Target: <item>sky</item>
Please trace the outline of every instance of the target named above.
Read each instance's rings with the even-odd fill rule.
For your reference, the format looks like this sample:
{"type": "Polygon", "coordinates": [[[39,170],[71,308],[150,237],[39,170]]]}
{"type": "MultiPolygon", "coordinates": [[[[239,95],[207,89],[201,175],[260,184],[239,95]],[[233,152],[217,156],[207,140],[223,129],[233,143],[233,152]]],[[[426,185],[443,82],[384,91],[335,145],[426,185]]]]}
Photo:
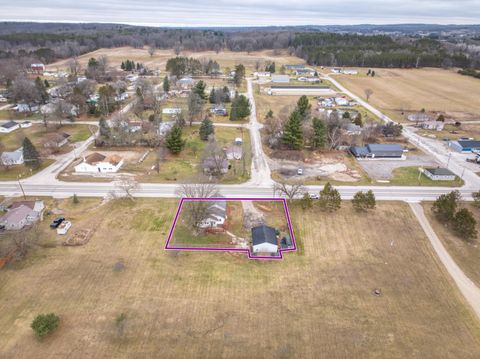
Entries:
{"type": "Polygon", "coordinates": [[[0,0],[0,19],[6,21],[94,22],[138,24],[157,26],[242,26],[293,25],[324,25],[422,23],[449,24],[480,24],[480,0],[313,0],[100,0],[0,0]]]}

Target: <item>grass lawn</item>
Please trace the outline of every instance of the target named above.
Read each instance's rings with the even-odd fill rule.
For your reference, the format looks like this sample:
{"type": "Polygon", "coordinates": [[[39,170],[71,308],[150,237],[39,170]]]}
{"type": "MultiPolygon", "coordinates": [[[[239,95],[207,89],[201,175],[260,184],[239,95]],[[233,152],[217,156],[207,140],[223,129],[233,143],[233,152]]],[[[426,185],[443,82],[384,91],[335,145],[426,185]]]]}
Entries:
{"type": "Polygon", "coordinates": [[[393,176],[388,185],[409,186],[427,186],[450,187],[462,187],[465,182],[456,175],[455,180],[451,181],[436,181],[432,180],[423,174],[419,176],[418,166],[413,166],[409,167],[403,167],[393,170],[393,176]]]}
{"type": "Polygon", "coordinates": [[[44,136],[49,135],[56,132],[60,133],[64,132],[70,134],[71,136],[69,140],[71,143],[84,141],[91,136],[90,127],[92,126],[76,124],[71,124],[65,125],[58,129],[54,126],[52,126],[46,131],[44,126],[40,124],[35,124],[28,128],[22,128],[7,134],[0,134],[0,142],[4,145],[6,150],[14,150],[20,148],[24,138],[28,137],[38,149],[43,148],[43,140],[44,136]]]}
{"type": "MultiPolygon", "coordinates": [[[[471,240],[467,241],[459,237],[451,230],[437,220],[431,210],[432,203],[426,201],[423,205],[425,213],[429,221],[435,232],[457,264],[473,282],[475,282],[477,286],[480,286],[480,269],[479,265],[480,261],[480,252],[479,239],[471,240]]],[[[471,210],[477,222],[477,230],[480,234],[480,209],[475,207],[470,203],[463,203],[463,206],[471,210]]]]}
{"type": "MultiPolygon", "coordinates": [[[[161,164],[159,173],[152,169],[156,162],[156,154],[152,151],[142,163],[128,163],[122,167],[122,171],[137,174],[139,181],[146,182],[176,182],[189,179],[198,174],[199,169],[199,165],[206,142],[200,140],[198,133],[199,126],[185,126],[183,132],[183,137],[186,141],[186,145],[183,151],[177,155],[168,154],[166,160],[161,164]]],[[[229,171],[222,179],[222,183],[241,183],[246,181],[250,178],[251,160],[251,150],[250,139],[248,130],[242,128],[220,127],[215,127],[215,135],[218,142],[221,147],[232,145],[236,137],[243,137],[245,160],[245,171],[243,170],[244,161],[229,161],[232,167],[229,171]]]]}
{"type": "Polygon", "coordinates": [[[99,207],[100,201],[82,199],[76,207],[68,200],[55,203],[74,224],[72,228],[94,228],[95,232],[87,245],[76,247],[60,246],[61,240],[48,229],[49,218],[41,224],[38,245],[23,262],[13,263],[1,271],[0,292],[0,356],[22,358],[45,357],[90,357],[113,358],[149,357],[175,358],[186,357],[235,358],[258,357],[295,358],[370,358],[375,357],[408,358],[478,358],[480,354],[480,325],[433,253],[429,243],[407,204],[382,202],[373,213],[356,214],[347,203],[339,212],[327,214],[314,209],[303,212],[296,204],[290,207],[295,230],[302,243],[303,252],[290,254],[280,261],[257,261],[229,253],[165,252],[163,248],[178,201],[158,199],[118,200],[99,207]],[[62,318],[58,330],[40,343],[29,326],[36,314],[54,312],[62,318]],[[125,317],[124,331],[120,330],[115,320],[123,312],[125,317]],[[373,288],[381,288],[382,297],[372,296],[373,288]],[[118,271],[118,263],[124,264],[118,271]]]}
{"type": "Polygon", "coordinates": [[[28,167],[24,165],[20,165],[12,166],[7,169],[3,168],[0,171],[0,180],[6,181],[11,180],[17,180],[18,178],[23,179],[31,176],[39,172],[54,163],[55,161],[51,159],[43,159],[41,165],[38,169],[32,170],[28,167]]]}

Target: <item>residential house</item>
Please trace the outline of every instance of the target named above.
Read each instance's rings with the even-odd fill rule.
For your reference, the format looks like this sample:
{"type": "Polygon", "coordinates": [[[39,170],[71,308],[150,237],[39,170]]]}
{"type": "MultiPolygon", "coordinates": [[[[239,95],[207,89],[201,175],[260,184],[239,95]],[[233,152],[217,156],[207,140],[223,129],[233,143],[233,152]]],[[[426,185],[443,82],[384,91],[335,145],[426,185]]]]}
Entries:
{"type": "Polygon", "coordinates": [[[297,69],[295,70],[295,74],[298,76],[315,76],[316,72],[315,70],[307,68],[303,68],[301,69],[297,69]]]}
{"type": "Polygon", "coordinates": [[[177,86],[178,86],[183,89],[190,89],[194,86],[195,82],[191,77],[184,77],[177,81],[177,86]]]}
{"type": "Polygon", "coordinates": [[[33,72],[37,74],[38,74],[42,75],[44,72],[46,68],[44,64],[42,63],[32,63],[30,67],[32,71],[33,72]]]}
{"type": "Polygon", "coordinates": [[[21,129],[22,128],[28,128],[32,126],[32,122],[28,121],[24,121],[19,123],[21,129]]]}
{"type": "Polygon", "coordinates": [[[5,123],[3,123],[0,127],[0,133],[9,133],[14,131],[19,128],[20,128],[20,124],[14,121],[9,121],[5,123]]]}
{"type": "Polygon", "coordinates": [[[457,152],[464,153],[480,152],[480,141],[476,140],[460,140],[456,141],[449,141],[448,146],[457,152]]]}
{"type": "Polygon", "coordinates": [[[349,100],[347,98],[343,97],[336,97],[335,100],[336,105],[341,106],[348,106],[349,104],[349,100]]]}
{"type": "Polygon", "coordinates": [[[20,113],[25,113],[36,112],[39,110],[39,106],[34,104],[33,104],[20,103],[15,106],[12,109],[20,113]]]}
{"type": "Polygon", "coordinates": [[[302,77],[297,78],[298,81],[305,82],[315,83],[320,82],[320,80],[319,78],[314,76],[312,77],[308,76],[310,77],[300,76],[302,77]]]}
{"type": "Polygon", "coordinates": [[[214,200],[211,205],[208,209],[208,216],[200,223],[199,227],[204,229],[211,228],[218,228],[224,225],[227,218],[227,200],[214,200]]]}
{"type": "Polygon", "coordinates": [[[286,67],[284,68],[291,70],[295,70],[304,69],[305,67],[305,65],[301,64],[288,64],[284,66],[286,67]]]}
{"type": "Polygon", "coordinates": [[[426,176],[432,180],[437,181],[451,181],[455,180],[456,176],[453,172],[446,168],[436,167],[438,168],[430,168],[420,169],[421,172],[426,176]]]}
{"type": "Polygon", "coordinates": [[[353,123],[351,123],[347,125],[346,130],[346,134],[349,135],[360,135],[362,132],[362,127],[353,123]]]}
{"type": "Polygon", "coordinates": [[[271,77],[271,82],[274,83],[289,83],[290,81],[290,77],[287,75],[273,74],[271,77]]]}
{"type": "Polygon", "coordinates": [[[350,147],[350,151],[355,157],[360,158],[396,158],[400,159],[403,158],[403,147],[398,144],[368,144],[365,146],[354,146],[350,147]]]}
{"type": "Polygon", "coordinates": [[[60,148],[67,144],[71,136],[67,133],[61,132],[63,133],[54,133],[48,136],[46,142],[42,145],[46,148],[60,148]]]}
{"type": "Polygon", "coordinates": [[[3,165],[8,166],[16,165],[20,165],[24,163],[23,151],[23,147],[20,147],[20,148],[14,151],[8,152],[10,151],[5,151],[1,154],[0,159],[3,165]]]}
{"type": "Polygon", "coordinates": [[[242,159],[243,155],[243,152],[242,147],[238,146],[231,146],[224,149],[225,153],[228,160],[238,160],[242,159]]]}
{"type": "Polygon", "coordinates": [[[163,121],[159,123],[158,134],[163,137],[164,136],[166,136],[170,131],[171,130],[175,123],[175,121],[163,121]]]}
{"type": "Polygon", "coordinates": [[[268,78],[272,75],[271,74],[270,72],[255,72],[254,75],[255,77],[260,79],[261,78],[268,78]]]}
{"type": "Polygon", "coordinates": [[[432,117],[428,114],[424,112],[416,112],[418,113],[409,114],[407,117],[408,120],[412,122],[419,122],[432,121],[432,117]]]}
{"type": "Polygon", "coordinates": [[[128,93],[124,92],[122,93],[121,93],[115,97],[115,101],[117,102],[121,102],[125,100],[129,97],[128,93]]]}
{"type": "Polygon", "coordinates": [[[443,121],[429,120],[427,121],[426,121],[418,123],[418,127],[424,129],[430,130],[441,131],[444,129],[444,123],[443,121]]]}
{"type": "Polygon", "coordinates": [[[44,205],[43,201],[20,201],[14,203],[8,208],[7,213],[0,218],[0,225],[4,225],[6,230],[19,230],[23,228],[28,225],[32,224],[39,220],[44,209],[44,205]]]}
{"type": "Polygon", "coordinates": [[[228,162],[227,158],[219,157],[221,156],[218,156],[214,157],[208,157],[203,160],[202,165],[203,170],[205,174],[214,174],[218,172],[222,174],[224,174],[228,172],[229,165],[228,162]]]}
{"type": "Polygon", "coordinates": [[[215,106],[210,109],[210,113],[215,114],[213,115],[224,116],[228,116],[228,112],[224,106],[216,105],[218,106],[215,106]]]}
{"type": "Polygon", "coordinates": [[[75,172],[80,173],[116,173],[120,168],[124,162],[123,158],[117,155],[113,155],[108,157],[97,152],[95,152],[83,158],[83,161],[79,164],[75,166],[75,172]]]}
{"type": "Polygon", "coordinates": [[[278,251],[278,241],[276,231],[273,227],[263,225],[251,228],[252,238],[252,249],[254,254],[263,253],[276,254],[278,251]]]}

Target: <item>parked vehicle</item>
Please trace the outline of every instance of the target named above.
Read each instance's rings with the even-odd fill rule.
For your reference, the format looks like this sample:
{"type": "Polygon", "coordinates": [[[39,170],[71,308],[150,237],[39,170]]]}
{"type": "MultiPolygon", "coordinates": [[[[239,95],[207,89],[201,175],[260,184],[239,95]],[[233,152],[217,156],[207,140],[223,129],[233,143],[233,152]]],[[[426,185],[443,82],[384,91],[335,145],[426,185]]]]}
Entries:
{"type": "Polygon", "coordinates": [[[65,222],[65,218],[63,217],[58,217],[54,219],[50,225],[50,228],[53,229],[57,229],[64,220],[65,222]]]}
{"type": "Polygon", "coordinates": [[[302,168],[298,168],[297,173],[297,175],[303,175],[303,169],[302,168]]]}
{"type": "Polygon", "coordinates": [[[315,193],[310,193],[309,195],[311,199],[319,199],[319,194],[315,193]]]}
{"type": "Polygon", "coordinates": [[[69,221],[63,221],[58,227],[56,230],[58,235],[63,235],[67,234],[68,231],[72,225],[73,224],[69,221]]]}

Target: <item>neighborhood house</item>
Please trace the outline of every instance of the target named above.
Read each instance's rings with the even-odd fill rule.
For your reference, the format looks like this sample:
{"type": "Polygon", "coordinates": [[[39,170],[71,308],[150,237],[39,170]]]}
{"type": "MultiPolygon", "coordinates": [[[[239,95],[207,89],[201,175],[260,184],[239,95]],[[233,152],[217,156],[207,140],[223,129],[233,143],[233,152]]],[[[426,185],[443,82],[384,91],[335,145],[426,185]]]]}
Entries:
{"type": "Polygon", "coordinates": [[[113,155],[108,157],[96,152],[84,157],[83,162],[75,166],[75,172],[80,173],[116,173],[120,168],[123,164],[124,161],[123,158],[117,155],[113,155]]]}
{"type": "Polygon", "coordinates": [[[276,254],[278,251],[278,241],[276,231],[274,228],[264,225],[260,225],[251,229],[252,237],[252,249],[255,254],[261,253],[276,254]]]}
{"type": "Polygon", "coordinates": [[[0,158],[3,165],[5,166],[20,165],[24,163],[23,151],[23,147],[11,152],[6,151],[1,154],[0,158]]]}
{"type": "Polygon", "coordinates": [[[0,133],[8,133],[12,132],[20,127],[19,123],[18,123],[14,121],[8,121],[0,126],[0,133]]]}
{"type": "Polygon", "coordinates": [[[48,136],[47,140],[44,144],[44,147],[49,148],[58,148],[62,147],[68,143],[69,139],[71,136],[69,134],[65,133],[55,133],[49,136],[48,136]]]}
{"type": "Polygon", "coordinates": [[[271,82],[274,83],[289,83],[290,81],[290,77],[287,75],[272,75],[271,78],[271,82]]]}
{"type": "Polygon", "coordinates": [[[200,228],[206,229],[209,228],[222,228],[227,218],[227,213],[226,215],[227,207],[227,200],[216,200],[208,209],[208,215],[200,224],[200,228]]]}
{"type": "Polygon", "coordinates": [[[43,201],[22,201],[13,203],[7,210],[7,213],[0,218],[0,225],[4,226],[6,230],[19,230],[38,221],[41,217],[44,207],[43,201]]]}

